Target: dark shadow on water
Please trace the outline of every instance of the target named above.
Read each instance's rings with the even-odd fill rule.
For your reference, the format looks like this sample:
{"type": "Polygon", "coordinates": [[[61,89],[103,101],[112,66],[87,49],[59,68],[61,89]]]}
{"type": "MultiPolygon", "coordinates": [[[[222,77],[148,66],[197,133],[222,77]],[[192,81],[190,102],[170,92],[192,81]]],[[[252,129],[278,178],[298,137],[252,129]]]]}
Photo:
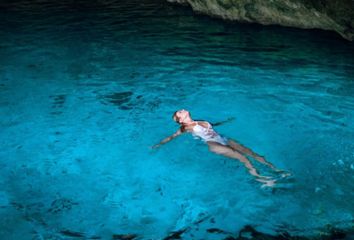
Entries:
{"type": "MultiPolygon", "coordinates": [[[[292,235],[284,231],[279,230],[277,235],[272,235],[265,233],[260,232],[250,225],[247,225],[236,234],[223,230],[219,228],[211,228],[205,229],[208,235],[208,239],[217,238],[215,239],[234,240],[349,240],[353,239],[354,235],[354,229],[344,230],[338,229],[327,226],[325,230],[324,228],[321,233],[315,236],[309,237],[298,235],[292,235]]],[[[190,239],[196,238],[195,236],[188,233],[190,226],[185,228],[172,232],[167,236],[161,239],[165,240],[190,239]]],[[[134,234],[114,234],[111,239],[128,240],[136,240],[145,237],[134,234]]]]}

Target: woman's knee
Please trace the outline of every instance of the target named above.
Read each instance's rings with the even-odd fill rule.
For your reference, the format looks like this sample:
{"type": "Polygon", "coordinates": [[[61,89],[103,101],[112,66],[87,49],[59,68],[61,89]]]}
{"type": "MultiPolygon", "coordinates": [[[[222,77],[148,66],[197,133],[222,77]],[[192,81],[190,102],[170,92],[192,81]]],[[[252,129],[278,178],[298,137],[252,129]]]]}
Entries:
{"type": "Polygon", "coordinates": [[[217,146],[211,145],[210,144],[208,148],[210,152],[218,153],[219,155],[219,150],[217,146]]]}
{"type": "Polygon", "coordinates": [[[216,152],[218,151],[218,147],[219,147],[216,143],[212,142],[207,142],[209,150],[209,151],[216,152]]]}

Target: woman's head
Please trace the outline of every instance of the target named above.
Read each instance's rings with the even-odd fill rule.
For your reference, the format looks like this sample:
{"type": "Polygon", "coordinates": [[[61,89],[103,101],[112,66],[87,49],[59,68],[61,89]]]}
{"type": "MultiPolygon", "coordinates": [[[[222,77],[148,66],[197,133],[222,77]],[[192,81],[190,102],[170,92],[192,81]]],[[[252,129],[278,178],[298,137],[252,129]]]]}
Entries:
{"type": "Polygon", "coordinates": [[[184,109],[180,110],[179,110],[174,113],[172,117],[174,121],[180,124],[183,123],[185,123],[192,120],[191,117],[190,112],[184,109]]]}

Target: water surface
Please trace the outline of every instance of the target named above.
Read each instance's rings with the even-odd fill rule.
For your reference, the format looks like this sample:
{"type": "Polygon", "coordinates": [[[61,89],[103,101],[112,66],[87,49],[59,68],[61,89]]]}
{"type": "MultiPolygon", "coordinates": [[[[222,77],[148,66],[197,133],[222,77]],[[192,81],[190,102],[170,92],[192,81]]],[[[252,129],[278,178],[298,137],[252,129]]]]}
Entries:
{"type": "MultiPolygon", "coordinates": [[[[118,234],[137,234],[143,239],[161,239],[176,231],[181,231],[184,239],[223,239],[227,236],[237,237],[240,230],[249,224],[258,231],[273,235],[286,232],[292,235],[315,236],[326,234],[333,228],[353,230],[354,114],[354,45],[329,32],[231,23],[196,15],[190,9],[171,5],[162,0],[104,1],[38,1],[1,1],[0,6],[0,147],[0,212],[1,216],[0,235],[3,239],[41,239],[96,238],[109,239],[118,234]],[[195,118],[215,122],[234,117],[235,121],[216,127],[217,131],[253,149],[277,166],[293,173],[293,178],[280,180],[275,189],[263,188],[250,176],[239,162],[209,153],[205,144],[188,135],[180,137],[153,152],[149,147],[175,131],[178,127],[171,119],[172,112],[181,108],[189,109],[195,118]]],[[[268,169],[253,161],[262,174],[273,175],[268,169]]]]}

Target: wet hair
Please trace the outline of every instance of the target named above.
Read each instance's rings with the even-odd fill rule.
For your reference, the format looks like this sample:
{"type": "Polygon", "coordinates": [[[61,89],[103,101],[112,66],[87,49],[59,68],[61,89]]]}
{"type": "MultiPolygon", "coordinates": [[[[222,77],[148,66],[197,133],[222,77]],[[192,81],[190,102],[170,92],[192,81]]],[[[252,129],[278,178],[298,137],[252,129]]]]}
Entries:
{"type": "Polygon", "coordinates": [[[177,110],[177,112],[176,110],[172,116],[172,118],[176,123],[177,121],[177,116],[176,115],[179,110],[177,110]]]}
{"type": "MultiPolygon", "coordinates": [[[[180,110],[185,110],[183,109],[175,111],[173,115],[172,114],[172,118],[175,122],[179,123],[179,121],[177,121],[177,115],[176,117],[177,112],[182,111],[180,110]]],[[[191,118],[191,116],[190,111],[189,113],[186,109],[185,112],[186,110],[191,118]]]]}

